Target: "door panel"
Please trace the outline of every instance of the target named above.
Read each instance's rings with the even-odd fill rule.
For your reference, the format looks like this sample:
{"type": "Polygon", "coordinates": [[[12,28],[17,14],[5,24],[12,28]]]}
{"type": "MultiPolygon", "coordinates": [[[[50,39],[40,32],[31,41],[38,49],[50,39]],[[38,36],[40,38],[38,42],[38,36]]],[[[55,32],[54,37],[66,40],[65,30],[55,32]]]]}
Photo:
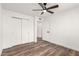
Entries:
{"type": "Polygon", "coordinates": [[[20,20],[11,18],[11,16],[5,16],[4,19],[4,44],[3,44],[5,49],[6,48],[22,43],[21,42],[21,21],[20,20]]]}
{"type": "Polygon", "coordinates": [[[22,20],[22,25],[21,23],[22,27],[22,43],[26,43],[29,42],[29,38],[28,36],[29,30],[28,32],[29,28],[28,24],[29,26],[29,24],[27,20],[22,20]]]}
{"type": "Polygon", "coordinates": [[[34,35],[33,37],[34,33],[33,29],[34,31],[33,26],[34,26],[33,21],[32,19],[27,19],[29,20],[22,20],[22,43],[27,43],[35,41],[34,40],[34,35]]]}

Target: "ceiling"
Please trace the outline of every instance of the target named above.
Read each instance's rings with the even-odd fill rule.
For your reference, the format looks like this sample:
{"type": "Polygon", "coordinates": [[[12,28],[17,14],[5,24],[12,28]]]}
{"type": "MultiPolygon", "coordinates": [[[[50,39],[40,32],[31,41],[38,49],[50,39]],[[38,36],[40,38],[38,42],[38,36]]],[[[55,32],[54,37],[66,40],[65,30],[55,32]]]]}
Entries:
{"type": "MultiPolygon", "coordinates": [[[[48,17],[52,15],[54,14],[47,13],[47,12],[42,15],[40,15],[41,11],[31,11],[34,9],[41,9],[41,7],[37,4],[39,3],[2,3],[2,8],[10,10],[17,12],[22,13],[33,16],[43,17],[46,18],[44,17],[48,17]]],[[[67,9],[73,8],[77,6],[79,6],[79,4],[77,3],[48,3],[47,6],[48,7],[58,4],[59,6],[59,8],[53,9],[51,10],[54,11],[56,13],[61,12],[67,9]]]]}

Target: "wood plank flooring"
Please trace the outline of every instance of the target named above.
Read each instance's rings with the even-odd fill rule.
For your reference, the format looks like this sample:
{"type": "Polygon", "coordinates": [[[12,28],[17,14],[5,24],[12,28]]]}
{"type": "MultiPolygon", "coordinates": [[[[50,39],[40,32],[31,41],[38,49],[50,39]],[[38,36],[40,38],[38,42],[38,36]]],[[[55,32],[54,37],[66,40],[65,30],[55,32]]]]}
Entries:
{"type": "Polygon", "coordinates": [[[74,50],[63,47],[52,43],[50,43],[46,41],[42,40],[38,40],[38,42],[36,43],[33,42],[19,45],[6,49],[3,50],[2,55],[3,56],[79,56],[79,52],[74,50]]]}

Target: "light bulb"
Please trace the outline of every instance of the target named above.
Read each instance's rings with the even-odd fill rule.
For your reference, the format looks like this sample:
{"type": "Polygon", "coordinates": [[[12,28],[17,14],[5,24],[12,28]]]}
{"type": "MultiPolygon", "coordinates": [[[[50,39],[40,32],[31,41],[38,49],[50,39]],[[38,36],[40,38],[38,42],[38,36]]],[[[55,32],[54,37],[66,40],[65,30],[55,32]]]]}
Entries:
{"type": "Polygon", "coordinates": [[[43,10],[43,12],[46,12],[46,10],[43,10]]]}

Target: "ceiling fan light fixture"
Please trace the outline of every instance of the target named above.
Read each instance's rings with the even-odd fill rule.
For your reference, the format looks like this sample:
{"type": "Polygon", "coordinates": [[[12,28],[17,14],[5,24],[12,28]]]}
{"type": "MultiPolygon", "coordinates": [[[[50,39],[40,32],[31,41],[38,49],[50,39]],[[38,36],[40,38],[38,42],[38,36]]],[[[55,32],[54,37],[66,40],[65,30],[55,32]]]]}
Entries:
{"type": "Polygon", "coordinates": [[[58,8],[60,6],[58,4],[56,5],[51,6],[47,8],[47,6],[46,8],[47,3],[38,3],[42,9],[41,10],[39,9],[36,11],[41,11],[41,14],[39,15],[41,15],[47,12],[51,14],[55,13],[54,12],[50,10],[53,9],[58,8]]]}
{"type": "Polygon", "coordinates": [[[43,10],[43,12],[46,12],[46,10],[43,10]]]}

